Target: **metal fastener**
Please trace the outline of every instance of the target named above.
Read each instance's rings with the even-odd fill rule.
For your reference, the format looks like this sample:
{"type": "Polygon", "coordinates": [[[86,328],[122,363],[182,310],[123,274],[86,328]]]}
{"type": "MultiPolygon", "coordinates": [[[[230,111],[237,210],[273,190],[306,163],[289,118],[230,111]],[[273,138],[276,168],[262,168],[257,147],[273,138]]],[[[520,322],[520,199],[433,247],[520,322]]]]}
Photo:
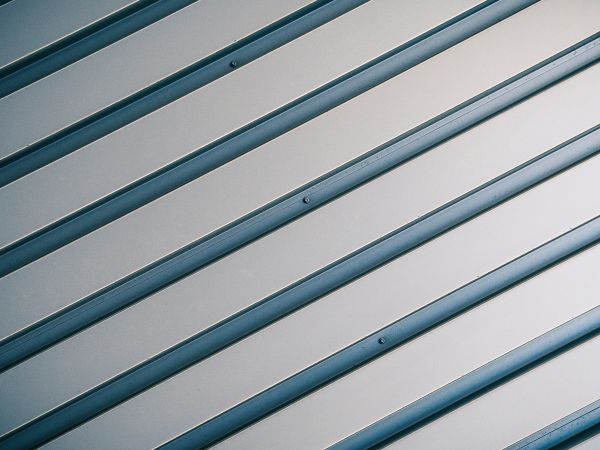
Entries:
{"type": "Polygon", "coordinates": [[[378,340],[379,344],[384,344],[386,341],[385,337],[380,337],[378,340]]]}
{"type": "Polygon", "coordinates": [[[302,203],[308,204],[310,202],[310,198],[309,196],[305,196],[302,201],[304,202],[302,203]]]}
{"type": "Polygon", "coordinates": [[[231,68],[236,68],[238,64],[237,65],[237,61],[233,60],[232,59],[229,64],[231,68]]]}

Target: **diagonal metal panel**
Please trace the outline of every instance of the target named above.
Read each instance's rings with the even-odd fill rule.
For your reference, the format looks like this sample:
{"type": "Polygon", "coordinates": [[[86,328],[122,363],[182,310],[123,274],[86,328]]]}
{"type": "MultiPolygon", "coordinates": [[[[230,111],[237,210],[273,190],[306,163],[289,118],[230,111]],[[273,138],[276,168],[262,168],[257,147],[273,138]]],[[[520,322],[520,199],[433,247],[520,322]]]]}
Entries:
{"type": "Polygon", "coordinates": [[[507,448],[507,450],[516,450],[521,449],[534,450],[540,450],[556,446],[600,424],[600,400],[598,400],[578,410],[558,421],[553,423],[533,434],[519,441],[507,448]]]}
{"type": "Polygon", "coordinates": [[[301,372],[203,424],[172,441],[166,448],[194,448],[206,446],[269,414],[301,396],[354,369],[394,347],[400,345],[419,334],[509,287],[586,247],[600,241],[600,217],[563,236],[480,278],[474,282],[357,342],[338,353],[301,372]]]}
{"type": "Polygon", "coordinates": [[[540,90],[596,60],[600,55],[600,38],[593,37],[463,104],[389,143],[297,190],[248,216],[152,266],[57,315],[52,317],[16,336],[0,346],[0,368],[5,368],[54,343],[180,278],[305,213],[341,195],[505,108],[540,90]]]}
{"type": "Polygon", "coordinates": [[[196,0],[140,0],[135,3],[56,42],[0,70],[0,98],[8,95],[96,51],[113,43],[190,4],[196,0]]]}
{"type": "MultiPolygon", "coordinates": [[[[405,436],[408,429],[447,429],[447,409],[458,410],[463,421],[474,410],[467,401],[510,379],[508,386],[533,365],[547,374],[575,370],[552,363],[567,360],[565,355],[584,354],[591,341],[552,361],[548,358],[596,335],[600,326],[597,298],[573,298],[570,302],[560,302],[561,292],[566,284],[584,282],[594,293],[597,288],[588,276],[592,250],[570,257],[598,242],[597,189],[599,126],[588,116],[596,114],[586,98],[561,96],[590,85],[599,69],[590,66],[597,61],[598,35],[382,145],[380,144],[532,63],[522,64],[524,53],[547,55],[589,33],[598,7],[591,0],[549,0],[518,14],[504,23],[539,26],[539,39],[569,17],[578,17],[577,26],[565,24],[561,37],[519,44],[504,24],[492,27],[492,32],[478,33],[535,2],[526,0],[490,0],[363,66],[376,52],[367,44],[344,69],[357,68],[314,91],[309,82],[292,89],[294,75],[271,86],[266,78],[266,88],[285,91],[275,102],[283,108],[239,102],[244,111],[229,122],[220,114],[237,104],[229,101],[211,119],[217,129],[210,132],[222,137],[211,143],[210,133],[178,140],[176,148],[166,150],[161,164],[137,151],[117,153],[118,145],[142,146],[209,90],[208,107],[217,94],[230,98],[233,78],[252,90],[259,80],[254,75],[295,53],[287,48],[256,54],[254,63],[236,71],[240,60],[219,52],[221,73],[199,92],[171,90],[181,72],[165,86],[148,86],[149,99],[163,87],[174,95],[162,105],[152,100],[112,128],[95,127],[105,116],[92,117],[92,122],[75,123],[75,145],[59,160],[47,153],[53,163],[0,189],[0,204],[18,202],[19,196],[31,196],[20,208],[24,210],[51,197],[50,192],[66,180],[50,179],[74,168],[73,164],[112,144],[111,152],[101,155],[109,168],[119,159],[135,166],[90,189],[95,192],[58,200],[61,206],[47,208],[18,230],[24,238],[0,250],[0,268],[3,261],[13,265],[1,274],[0,292],[7,293],[2,329],[23,331],[8,333],[0,345],[0,400],[12,413],[0,417],[0,447],[21,448],[46,444],[48,448],[101,447],[199,447],[219,442],[218,447],[321,447],[338,443],[363,448],[405,436]],[[434,165],[441,153],[470,133],[491,140],[500,126],[512,133],[524,129],[505,125],[530,110],[524,121],[534,126],[527,134],[530,144],[539,135],[539,127],[552,127],[552,131],[521,156],[496,156],[477,177],[466,173],[476,170],[484,155],[453,162],[438,184],[434,165]],[[467,54],[483,68],[487,60],[502,66],[494,75],[464,76],[463,83],[473,83],[470,94],[451,83],[428,91],[438,99],[434,114],[424,113],[409,102],[394,106],[387,113],[400,116],[412,114],[395,126],[379,114],[390,103],[381,98],[404,79],[419,89],[429,82],[410,82],[411,78],[446,80],[433,73],[460,53],[467,54]],[[238,197],[225,214],[214,208],[217,197],[206,206],[206,220],[190,235],[197,219],[176,223],[189,206],[198,207],[196,193],[262,161],[270,168],[246,174],[253,185],[260,181],[268,185],[261,197],[247,202],[256,186],[243,193],[245,177],[235,181],[238,197]],[[295,147],[284,149],[290,142],[320,148],[341,132],[372,144],[337,150],[329,162],[299,165],[288,182],[273,183],[269,176],[295,147]],[[435,195],[414,195],[415,207],[408,204],[409,192],[396,192],[402,213],[379,213],[373,205],[383,205],[395,196],[380,190],[408,187],[400,178],[422,170],[432,182],[414,184],[435,195]],[[448,278],[431,289],[424,285],[417,298],[396,306],[386,316],[385,302],[408,296],[418,279],[398,283],[394,276],[410,273],[448,278]],[[12,251],[58,229],[53,246],[35,250],[25,260],[12,251]],[[76,352],[104,350],[103,360],[109,364],[94,376],[76,352]],[[104,218],[61,236],[62,222],[92,216],[98,206],[104,218]],[[453,259],[442,276],[438,262],[420,266],[417,255],[429,249],[429,256],[453,259]],[[173,296],[190,296],[178,300],[178,307],[161,311],[163,320],[155,337],[150,335],[161,309],[154,309],[173,296]],[[201,315],[192,328],[187,318],[180,332],[168,337],[167,327],[177,327],[185,304],[191,314],[201,315]],[[323,233],[300,252],[301,242],[291,245],[285,239],[307,239],[307,224],[323,233]],[[128,234],[141,232],[137,240],[149,248],[143,254],[126,260],[137,245],[126,244],[128,234]],[[448,344],[472,335],[490,338],[461,344],[471,352],[456,353],[448,344]],[[491,44],[492,59],[480,57],[489,35],[502,33],[502,45],[491,44]],[[224,293],[194,305],[193,288],[224,293]],[[484,244],[476,230],[487,224],[497,243],[484,244]],[[153,226],[161,232],[167,218],[169,239],[157,239],[146,233],[153,226]],[[98,270],[109,260],[110,248],[101,249],[98,244],[117,246],[111,254],[115,270],[98,270]],[[352,208],[351,201],[369,201],[368,194],[379,198],[369,207],[352,208]],[[168,269],[168,278],[155,280],[147,275],[157,268],[168,269]],[[366,111],[339,123],[335,120],[362,105],[366,111]],[[56,370],[75,369],[62,382],[73,386],[59,386],[56,370]],[[534,98],[531,97],[576,71],[577,75],[534,98]],[[38,195],[41,180],[52,180],[47,195],[38,195]],[[248,284],[249,293],[238,291],[253,272],[261,276],[248,284]],[[381,368],[403,381],[398,391],[381,368]],[[430,353],[445,362],[444,368],[422,356],[430,353]],[[515,168],[474,190],[472,188],[515,165],[515,168]],[[540,155],[567,136],[579,135],[540,155]],[[566,230],[571,230],[537,249],[536,246],[566,230]],[[515,64],[501,52],[515,51],[515,64]],[[269,267],[283,266],[267,280],[269,267]],[[361,128],[356,123],[377,109],[361,128]],[[112,200],[129,199],[115,210],[112,200]],[[319,343],[319,336],[330,336],[334,342],[319,343]],[[119,327],[132,325],[126,339],[119,327]],[[212,308],[210,301],[221,299],[222,307],[212,308]],[[326,431],[318,417],[329,417],[326,431]],[[261,248],[266,255],[247,259],[261,248]],[[76,135],[89,124],[91,134],[76,135]],[[503,222],[510,238],[498,232],[503,222]],[[137,291],[118,290],[130,283],[137,291]],[[454,96],[445,96],[444,89],[458,91],[454,96]],[[32,385],[48,374],[43,386],[32,385]],[[98,140],[84,149],[85,139],[98,140]],[[560,112],[544,110],[566,105],[560,112]]],[[[319,38],[334,29],[344,30],[336,21],[297,40],[295,44],[320,45],[319,38]]],[[[135,42],[124,16],[103,30],[122,30],[124,43],[135,42]]],[[[325,0],[313,4],[315,11],[334,5],[351,9],[363,1],[325,0]]],[[[60,71],[31,86],[43,92],[54,80],[69,78],[60,71]]],[[[564,439],[572,423],[563,428],[560,420],[544,437],[564,439]]],[[[79,180],[82,188],[94,185],[95,168],[85,181],[79,173],[68,180],[79,180]]],[[[142,97],[128,97],[115,111],[124,111],[142,97]]],[[[361,5],[353,16],[368,19],[371,9],[361,5]]],[[[187,134],[192,122],[186,120],[172,130],[187,134]]],[[[333,46],[353,54],[351,41],[333,46]]],[[[166,4],[166,0],[144,0],[136,5],[166,4]]],[[[78,34],[91,41],[93,27],[78,34]]],[[[455,0],[459,12],[471,0],[455,0]]],[[[461,68],[470,72],[481,68],[470,63],[461,68]]],[[[583,286],[571,285],[572,292],[583,292],[583,286]]],[[[244,50],[245,41],[228,49],[244,50]]],[[[60,56],[46,59],[60,66],[60,56]]],[[[385,32],[395,46],[402,42],[385,32]]],[[[4,223],[16,223],[18,215],[4,223]]]]}
{"type": "MultiPolygon", "coordinates": [[[[594,70],[584,72],[435,149],[427,158],[419,158],[393,171],[298,222],[283,229],[227,258],[243,268],[251,261],[255,269],[252,278],[241,278],[224,260],[162,291],[57,345],[3,374],[4,385],[11,395],[0,398],[0,402],[15,403],[17,398],[28,398],[18,418],[16,411],[12,416],[16,424],[22,423],[86,391],[239,310],[231,302],[254,301],[267,295],[255,292],[249,280],[268,293],[265,283],[271,284],[283,274],[296,271],[293,266],[319,267],[324,261],[309,254],[320,247],[318,242],[347,241],[347,252],[396,227],[528,159],[581,130],[588,120],[584,105],[593,106],[587,99],[590,90],[580,91],[586,80],[593,79],[594,70]],[[534,126],[526,120],[540,108],[547,111],[546,119],[557,125],[550,131],[541,124],[534,126]],[[127,353],[96,353],[96,347],[117,348],[123,340],[128,342],[127,353]],[[427,180],[422,179],[423,171],[435,173],[436,189],[429,192],[427,180]],[[79,361],[66,374],[57,362],[62,360],[79,361]],[[464,173],[462,160],[480,168],[477,172],[464,173]],[[350,219],[345,213],[345,206],[351,206],[354,216],[350,219]],[[295,258],[290,258],[280,248],[282,242],[295,258]],[[131,334],[150,337],[143,340],[130,340],[131,334]],[[44,386],[31,374],[44,374],[44,386]],[[510,135],[503,134],[501,128],[514,130],[510,135]],[[563,106],[559,109],[552,109],[558,100],[563,106]],[[322,230],[318,237],[313,235],[314,228],[322,230]],[[387,208],[391,201],[398,206],[394,209],[387,208]],[[198,292],[202,292],[202,302],[197,302],[198,292]],[[279,261],[280,268],[268,260],[279,261]],[[214,274],[220,275],[220,281],[215,281],[214,274]],[[236,296],[234,285],[241,289],[236,296]],[[165,326],[166,321],[177,326],[165,326]]],[[[460,266],[454,266],[452,273],[445,276],[434,268],[435,258],[427,266],[432,280],[425,286],[402,283],[407,291],[397,294],[413,303],[439,297],[456,286],[469,282],[476,276],[529,250],[529,246],[516,248],[505,239],[503,247],[492,241],[482,241],[486,261],[464,255],[460,266]],[[457,277],[459,271],[470,275],[457,277]]],[[[385,311],[395,304],[387,290],[385,297],[371,297],[373,307],[364,311],[360,322],[339,322],[335,339],[353,329],[355,334],[347,342],[358,339],[378,326],[369,327],[368,318],[385,317],[385,311]]],[[[227,403],[227,398],[244,398],[256,392],[240,393],[245,384],[231,372],[227,382],[221,376],[212,390],[203,383],[204,405],[212,403],[207,397],[216,395],[219,402],[227,403]]],[[[269,370],[251,374],[243,361],[256,350],[240,351],[245,342],[222,354],[234,364],[239,364],[254,384],[264,377],[277,381],[275,370],[285,373],[285,364],[269,365],[269,370]]],[[[535,245],[563,230],[559,228],[552,233],[544,234],[547,222],[555,223],[560,216],[545,213],[544,218],[534,214],[528,222],[528,230],[537,229],[535,245]]],[[[320,344],[310,346],[323,355],[333,351],[331,337],[316,339],[315,314],[311,320],[311,338],[320,344]]],[[[336,315],[330,295],[308,310],[323,309],[321,316],[336,315]]],[[[289,350],[294,354],[295,371],[314,362],[300,359],[301,349],[289,350]]],[[[578,202],[554,203],[567,217],[578,202]]],[[[414,253],[397,261],[400,267],[413,267],[414,253]]],[[[264,338],[260,354],[264,361],[267,351],[264,338]]],[[[391,313],[391,317],[403,316],[408,310],[391,313]]],[[[527,230],[521,227],[518,234],[523,241],[527,230]]],[[[368,278],[376,291],[375,275],[368,278]]],[[[443,255],[437,238],[433,245],[443,255]]],[[[575,196],[586,188],[569,191],[575,196]]],[[[265,334],[260,331],[250,342],[265,334]]],[[[470,240],[477,234],[466,233],[470,240]]],[[[264,332],[273,333],[273,326],[264,332]]],[[[288,278],[280,281],[284,286],[288,278]]]]}
{"type": "Polygon", "coordinates": [[[374,87],[530,5],[534,0],[504,0],[487,2],[422,35],[417,38],[274,112],[151,175],[16,243],[0,252],[0,277],[5,275],[142,206],[178,188],[315,117],[374,87]]]}
{"type": "Polygon", "coordinates": [[[494,360],[398,411],[331,447],[337,449],[360,449],[373,447],[418,424],[437,413],[441,412],[458,403],[466,398],[507,379],[518,371],[539,363],[545,358],[585,339],[595,336],[600,328],[600,305],[510,352],[494,360]]]}
{"type": "MultiPolygon", "coordinates": [[[[81,120],[2,160],[0,164],[0,187],[5,185],[66,155],[186,95],[277,48],[358,6],[367,0],[322,0],[314,3],[193,64],[81,120]]],[[[169,3],[171,8],[176,5],[169,3]]]]}
{"type": "Polygon", "coordinates": [[[22,0],[13,2],[9,1],[0,1],[2,7],[0,11],[0,39],[4,44],[0,50],[0,71],[20,60],[97,21],[135,2],[137,0],[109,0],[101,2],[85,0],[74,3],[67,0],[61,0],[53,1],[51,5],[46,2],[39,2],[35,0],[22,0]],[[26,36],[19,32],[19,27],[28,29],[26,36]]]}

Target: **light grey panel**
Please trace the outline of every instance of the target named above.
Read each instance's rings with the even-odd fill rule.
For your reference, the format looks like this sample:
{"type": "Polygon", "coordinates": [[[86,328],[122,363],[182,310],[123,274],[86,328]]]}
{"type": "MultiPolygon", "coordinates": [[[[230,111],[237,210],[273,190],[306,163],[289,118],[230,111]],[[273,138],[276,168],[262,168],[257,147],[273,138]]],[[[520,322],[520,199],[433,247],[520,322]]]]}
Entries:
{"type": "MultiPolygon", "coordinates": [[[[600,158],[595,158],[565,173],[370,274],[196,365],[82,426],[57,442],[61,445],[79,441],[107,447],[142,448],[156,445],[215,415],[402,316],[588,219],[600,212],[600,200],[591,203],[585,196],[587,192],[600,191],[600,180],[592,181],[590,177],[600,169],[600,158]]],[[[532,313],[540,309],[540,302],[553,300],[538,295],[540,301],[523,305],[524,298],[511,302],[502,301],[492,315],[476,318],[488,324],[491,335],[485,345],[464,357],[463,363],[473,364],[473,358],[485,362],[501,347],[509,349],[519,344],[524,335],[565,320],[597,303],[597,297],[591,294],[581,299],[574,295],[571,302],[552,306],[553,311],[540,318],[531,319],[532,313]],[[518,312],[523,316],[514,319],[512,334],[507,336],[495,329],[488,317],[513,317],[518,312]]],[[[318,424],[334,433],[357,424],[344,415],[337,418],[320,416],[317,423],[302,417],[297,425],[284,424],[280,441],[270,446],[268,441],[252,441],[248,448],[320,448],[325,442],[306,441],[312,439],[324,439],[329,431],[311,429],[318,424]]],[[[568,276],[578,273],[581,289],[595,279],[590,261],[586,258],[583,270],[569,270],[568,276]]],[[[456,362],[438,373],[441,380],[451,381],[460,365],[456,362]]],[[[464,338],[470,334],[464,319],[460,319],[452,328],[464,338]]],[[[417,367],[421,362],[412,352],[411,359],[402,363],[417,367]]],[[[274,430],[263,428],[259,435],[266,439],[274,430]]],[[[373,400],[372,411],[379,411],[381,399],[373,400]]],[[[169,323],[169,311],[163,310],[162,323],[169,323]]],[[[284,266],[290,264],[274,254],[274,260],[284,266]]],[[[595,263],[600,262],[600,252],[593,253],[595,263]]],[[[242,440],[232,448],[248,447],[242,440]]],[[[330,412],[337,406],[321,407],[330,412]]],[[[298,259],[306,256],[292,251],[298,259]]],[[[546,279],[543,288],[553,283],[546,279]]],[[[360,386],[356,389],[362,392],[366,387],[360,386]]],[[[335,217],[345,217],[338,211],[335,217]]],[[[179,318],[170,323],[182,323],[179,318]]],[[[129,333],[134,324],[129,321],[129,333]]],[[[447,337],[440,342],[450,342],[447,337]]],[[[416,389],[406,389],[412,394],[416,389]]]]}
{"type": "Polygon", "coordinates": [[[262,0],[255,2],[244,2],[240,0],[205,0],[196,2],[165,18],[5,98],[0,100],[0,125],[5,131],[0,147],[0,158],[5,157],[103,108],[222,48],[307,4],[311,0],[262,0]],[[25,121],[29,126],[23,127],[25,121]]]}
{"type": "MultiPolygon", "coordinates": [[[[159,110],[1,190],[0,205],[10,208],[11,221],[1,228],[0,245],[5,245],[88,204],[184,155],[201,147],[372,59],[448,19],[475,4],[478,0],[463,0],[448,2],[437,8],[439,0],[428,0],[417,8],[412,0],[375,0],[352,11],[308,34],[159,110]],[[71,189],[75,182],[81,189],[71,189]],[[37,192],[35,196],[28,195],[33,190],[37,192]]],[[[109,71],[106,82],[113,84],[113,74],[109,71]]],[[[113,89],[124,89],[125,79],[113,89]]],[[[0,100],[0,118],[2,114],[2,104],[0,100]]]]}
{"type": "MultiPolygon", "coordinates": [[[[337,249],[326,258],[331,259],[412,219],[558,144],[588,127],[586,117],[600,116],[600,108],[584,88],[595,72],[591,69],[502,114],[343,198],[294,224],[186,279],[161,291],[117,315],[84,331],[0,376],[11,398],[0,398],[10,405],[25,397],[29,399],[13,416],[14,424],[19,423],[69,399],[213,324],[312,270],[316,270],[322,262],[312,252],[324,254],[321,247],[335,242],[337,249]],[[544,122],[531,124],[527,119],[541,111],[547,111],[544,122]],[[588,100],[595,108],[581,108],[588,100]],[[100,345],[105,351],[99,353],[92,350],[100,345]],[[40,383],[39,377],[32,374],[43,374],[44,383],[40,383]],[[548,129],[547,122],[557,125],[548,129]],[[338,237],[340,228],[346,232],[338,237]],[[251,260],[254,270],[248,270],[251,260]]],[[[527,226],[532,234],[523,237],[522,245],[506,248],[503,241],[487,247],[485,239],[474,251],[485,252],[485,265],[480,257],[473,257],[463,265],[462,277],[435,275],[436,283],[412,287],[425,293],[412,292],[411,297],[421,303],[409,303],[413,309],[530,248],[529,240],[538,233],[536,223],[542,226],[554,216],[542,215],[527,226]]],[[[365,321],[347,341],[354,339],[384,323],[395,303],[381,306],[381,315],[373,315],[379,322],[365,321]]],[[[573,195],[586,196],[587,184],[582,184],[573,195]]],[[[333,307],[319,313],[324,318],[336,313],[333,307]]],[[[410,256],[401,259],[412,260],[417,270],[424,267],[410,256]]],[[[563,229],[550,229],[543,236],[549,237],[563,229]]],[[[348,318],[365,317],[362,310],[348,318]]],[[[551,213],[565,214],[558,205],[551,213]]],[[[313,347],[326,353],[331,347],[313,347]]],[[[385,287],[390,281],[377,280],[385,287]]],[[[337,342],[334,337],[326,340],[331,343],[337,342]]],[[[303,329],[301,319],[296,328],[303,329]]],[[[437,254],[445,253],[437,246],[437,254]]],[[[237,351],[236,358],[245,353],[237,351]]],[[[542,242],[540,235],[534,242],[542,242]]]]}
{"type": "MultiPolygon", "coordinates": [[[[239,433],[214,448],[221,449],[257,448],[266,449],[303,449],[324,448],[476,368],[597,305],[600,288],[593,266],[600,262],[599,248],[595,247],[590,251],[580,254],[477,308],[425,334],[239,433]]],[[[586,383],[590,391],[598,389],[590,384],[594,378],[582,378],[582,391],[586,383]]],[[[503,422],[505,418],[496,414],[488,420],[503,422]]],[[[473,448],[499,448],[485,445],[473,448]]],[[[443,448],[463,448],[449,445],[443,448]]],[[[94,434],[93,439],[98,439],[100,434],[94,434]]]]}
{"type": "Polygon", "coordinates": [[[0,6],[0,69],[93,23],[135,2],[134,0],[18,0],[0,6]]]}
{"type": "MultiPolygon", "coordinates": [[[[503,385],[399,440],[385,448],[393,450],[448,448],[455,449],[499,449],[504,448],[575,411],[589,404],[592,400],[600,398],[600,366],[597,359],[600,354],[600,337],[596,337],[503,385]]],[[[571,297],[563,287],[565,298],[561,301],[569,301],[571,297]]],[[[597,289],[587,293],[581,292],[581,295],[597,295],[597,289]]],[[[565,280],[566,288],[578,279],[565,280]]],[[[600,261],[590,262],[597,265],[600,261]]]]}
{"type": "MultiPolygon", "coordinates": [[[[9,299],[4,307],[13,317],[0,324],[4,336],[69,304],[169,253],[243,213],[254,208],[293,187],[353,157],[439,113],[538,61],[541,56],[534,45],[522,55],[519,48],[504,47],[506,33],[513,36],[521,29],[527,37],[531,24],[524,20],[521,28],[502,28],[495,34],[484,33],[364,95],[320,118],[316,119],[206,177],[211,181],[178,202],[178,190],[166,196],[159,203],[151,204],[7,276],[0,281],[0,294],[9,299]],[[497,71],[479,70],[491,49],[507,55],[497,71]],[[424,84],[431,94],[436,87],[435,95],[422,97],[424,84]],[[249,193],[258,193],[260,203],[254,203],[249,193]],[[220,173],[227,173],[233,178],[221,179],[220,173]],[[253,182],[258,173],[261,177],[262,183],[253,182]],[[283,192],[267,188],[272,183],[283,192]],[[440,83],[440,74],[444,74],[444,83],[440,83]]],[[[347,248],[331,243],[317,246],[315,264],[342,256],[347,248]]],[[[290,269],[284,279],[294,281],[303,272],[295,273],[290,269]]],[[[543,50],[552,55],[563,45],[543,50]]],[[[372,235],[363,234],[363,240],[376,237],[372,229],[372,235]]],[[[254,269],[244,269],[243,273],[250,277],[254,269]]],[[[397,220],[389,229],[401,225],[397,220]]],[[[547,149],[545,141],[539,152],[547,149]]],[[[353,249],[361,243],[354,242],[353,249]]]]}

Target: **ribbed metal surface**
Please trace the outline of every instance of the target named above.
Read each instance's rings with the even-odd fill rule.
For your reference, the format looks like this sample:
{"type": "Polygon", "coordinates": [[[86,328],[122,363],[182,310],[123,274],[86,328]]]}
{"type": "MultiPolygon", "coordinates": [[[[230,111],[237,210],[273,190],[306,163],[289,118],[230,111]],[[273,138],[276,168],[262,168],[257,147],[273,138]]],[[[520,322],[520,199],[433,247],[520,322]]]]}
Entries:
{"type": "Polygon", "coordinates": [[[0,23],[39,23],[41,15],[57,16],[22,42],[14,24],[5,33],[11,48],[0,52],[0,124],[4,138],[0,148],[0,448],[299,448],[504,448],[548,448],[551,444],[592,445],[597,426],[599,318],[600,166],[600,64],[600,4],[592,0],[424,0],[153,1],[59,4],[54,11],[26,0],[0,4],[0,23]]]}

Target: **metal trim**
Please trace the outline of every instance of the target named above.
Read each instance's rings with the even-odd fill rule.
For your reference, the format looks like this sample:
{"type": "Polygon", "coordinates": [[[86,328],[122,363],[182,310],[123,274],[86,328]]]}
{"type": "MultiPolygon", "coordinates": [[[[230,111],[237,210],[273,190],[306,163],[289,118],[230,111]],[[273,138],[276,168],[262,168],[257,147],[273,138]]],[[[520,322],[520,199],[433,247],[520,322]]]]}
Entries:
{"type": "Polygon", "coordinates": [[[230,253],[273,230],[363,184],[487,118],[532,95],[600,58],[600,34],[580,43],[489,90],[333,171],[313,181],[172,254],[57,313],[0,342],[0,372],[86,327],[230,253]]]}
{"type": "Polygon", "coordinates": [[[252,61],[309,32],[364,3],[369,0],[319,0],[277,21],[225,48],[205,58],[98,112],[87,117],[20,151],[0,162],[0,187],[10,183],[124,126],[226,75],[235,69],[252,61]]]}
{"type": "Polygon", "coordinates": [[[541,450],[550,448],[560,444],[578,435],[587,431],[600,423],[600,399],[555,422],[506,448],[505,450],[541,450]]]}
{"type": "MultiPolygon", "coordinates": [[[[449,230],[591,156],[600,152],[600,125],[559,146],[456,199],[415,221],[341,259],[212,327],[163,352],[146,362],[141,364],[18,428],[0,440],[0,445],[5,443],[28,447],[39,445],[73,428],[134,395],[177,373],[341,286],[449,230]]],[[[597,233],[592,236],[596,239],[600,219],[582,229],[592,228],[597,233]]]]}
{"type": "Polygon", "coordinates": [[[0,70],[0,99],[85,57],[105,47],[138,31],[192,3],[197,0],[141,0],[112,14],[105,18],[84,28],[17,61],[0,70]]]}
{"type": "Polygon", "coordinates": [[[505,265],[500,267],[381,329],[236,406],[171,441],[165,448],[196,448],[211,444],[250,424],[374,359],[400,345],[499,293],[565,259],[600,240],[600,221],[599,217],[533,250],[505,265]]]}
{"type": "Polygon", "coordinates": [[[363,449],[370,448],[385,441],[410,428],[418,425],[428,418],[453,406],[470,396],[507,379],[518,371],[540,362],[545,358],[584,338],[589,337],[600,329],[600,305],[592,309],[486,364],[363,429],[330,447],[337,450],[363,449]]]}
{"type": "Polygon", "coordinates": [[[101,227],[236,158],[393,77],[532,4],[538,0],[489,0],[484,3],[460,15],[382,56],[366,64],[199,150],[147,176],[13,244],[0,253],[0,277],[7,274],[101,227]]]}

